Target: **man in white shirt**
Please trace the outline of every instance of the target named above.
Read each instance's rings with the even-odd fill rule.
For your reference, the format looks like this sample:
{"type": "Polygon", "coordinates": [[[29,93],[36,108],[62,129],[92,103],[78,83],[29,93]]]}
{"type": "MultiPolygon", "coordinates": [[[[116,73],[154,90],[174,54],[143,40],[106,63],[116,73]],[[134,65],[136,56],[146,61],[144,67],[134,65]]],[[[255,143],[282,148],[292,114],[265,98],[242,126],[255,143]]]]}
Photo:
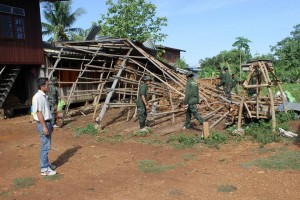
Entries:
{"type": "Polygon", "coordinates": [[[53,130],[53,127],[51,121],[52,117],[48,100],[47,99],[46,93],[48,92],[49,87],[48,78],[40,77],[42,78],[38,78],[37,83],[39,89],[37,93],[33,96],[32,103],[32,112],[34,120],[37,122],[37,129],[40,136],[41,145],[40,148],[40,159],[41,175],[51,176],[56,174],[56,171],[53,170],[56,168],[55,166],[50,164],[48,160],[48,154],[51,148],[51,138],[53,130]]]}

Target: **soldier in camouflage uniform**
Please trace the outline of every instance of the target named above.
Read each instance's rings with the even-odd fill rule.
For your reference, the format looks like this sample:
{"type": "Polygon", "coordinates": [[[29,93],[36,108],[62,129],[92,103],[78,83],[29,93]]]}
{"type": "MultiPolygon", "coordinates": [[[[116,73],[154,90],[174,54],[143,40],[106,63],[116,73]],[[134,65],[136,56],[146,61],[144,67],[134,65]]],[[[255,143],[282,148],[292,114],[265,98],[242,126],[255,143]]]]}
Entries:
{"type": "Polygon", "coordinates": [[[227,67],[225,67],[224,70],[225,72],[224,77],[225,81],[224,90],[228,100],[231,100],[231,76],[229,72],[227,67]]]}
{"type": "Polygon", "coordinates": [[[218,67],[219,75],[220,82],[216,85],[216,89],[220,90],[220,86],[223,86],[223,91],[224,89],[225,81],[224,77],[224,73],[221,67],[218,67]]]}
{"type": "Polygon", "coordinates": [[[234,89],[236,94],[238,95],[238,92],[237,87],[238,81],[236,77],[235,78],[235,74],[232,74],[231,81],[231,90],[234,89]]]}
{"type": "Polygon", "coordinates": [[[145,124],[147,116],[147,110],[151,109],[150,108],[150,106],[147,100],[147,94],[148,86],[151,82],[152,80],[150,76],[145,76],[143,80],[145,82],[141,84],[138,92],[137,103],[136,101],[137,107],[137,108],[139,119],[139,123],[140,129],[144,129],[145,128],[145,124]]]}
{"type": "Polygon", "coordinates": [[[197,104],[201,103],[200,102],[199,93],[199,89],[198,84],[193,78],[193,74],[192,72],[188,72],[186,76],[188,77],[187,82],[185,90],[185,97],[184,102],[186,110],[186,122],[184,127],[182,128],[185,129],[190,129],[190,124],[192,113],[199,122],[201,124],[203,124],[204,120],[200,115],[198,112],[197,108],[197,104]]]}
{"type": "Polygon", "coordinates": [[[55,128],[59,127],[56,123],[57,118],[56,115],[57,108],[58,102],[58,82],[56,77],[52,77],[51,80],[50,91],[49,89],[48,95],[48,99],[50,104],[50,108],[52,117],[52,124],[55,128]]]}

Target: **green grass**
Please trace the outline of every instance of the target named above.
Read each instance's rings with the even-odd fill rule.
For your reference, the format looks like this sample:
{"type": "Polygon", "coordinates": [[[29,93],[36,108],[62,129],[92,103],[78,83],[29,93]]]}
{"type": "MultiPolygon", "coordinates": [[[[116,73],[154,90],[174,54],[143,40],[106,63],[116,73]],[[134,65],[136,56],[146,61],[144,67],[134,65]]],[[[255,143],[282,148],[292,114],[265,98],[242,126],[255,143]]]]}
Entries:
{"type": "Polygon", "coordinates": [[[97,137],[97,139],[96,140],[100,143],[105,143],[116,144],[125,140],[126,140],[126,137],[123,135],[119,134],[115,134],[113,135],[109,137],[110,136],[101,136],[97,137]]]}
{"type": "Polygon", "coordinates": [[[3,198],[1,197],[5,198],[9,197],[13,194],[13,190],[7,190],[9,191],[4,191],[0,193],[0,198],[3,198]]]}
{"type": "Polygon", "coordinates": [[[178,136],[174,135],[169,136],[166,142],[167,144],[171,144],[173,146],[177,149],[182,149],[189,148],[195,145],[200,142],[200,138],[194,135],[188,134],[186,134],[180,133],[178,136]]]}
{"type": "MultiPolygon", "coordinates": [[[[289,91],[294,98],[295,98],[296,102],[300,102],[300,94],[299,92],[300,88],[300,84],[292,83],[284,83],[282,84],[281,84],[283,91],[289,91]]],[[[275,95],[279,90],[279,88],[277,87],[272,87],[271,90],[272,90],[272,94],[275,95]]],[[[263,96],[264,95],[267,95],[268,93],[267,89],[265,87],[262,91],[263,96]]]]}
{"type": "Polygon", "coordinates": [[[13,180],[13,184],[16,189],[26,188],[31,186],[35,184],[36,180],[36,179],[29,177],[25,177],[27,178],[16,178],[13,180]]]}
{"type": "Polygon", "coordinates": [[[146,173],[159,173],[174,169],[175,168],[179,165],[159,165],[153,160],[140,160],[138,164],[138,168],[142,171],[146,173]]]}
{"type": "Polygon", "coordinates": [[[49,176],[44,176],[44,179],[48,181],[53,181],[58,180],[63,178],[65,176],[62,174],[55,174],[57,175],[49,176]]]}
{"type": "Polygon", "coordinates": [[[206,143],[209,147],[213,147],[218,149],[220,144],[224,144],[227,143],[228,139],[228,135],[226,133],[222,132],[217,132],[210,134],[208,138],[205,141],[205,145],[206,143]]]}
{"type": "MultiPolygon", "coordinates": [[[[282,140],[287,140],[279,136],[278,129],[277,130],[276,128],[277,133],[272,133],[272,124],[271,120],[257,120],[245,125],[244,126],[245,134],[248,135],[252,136],[253,139],[262,145],[264,145],[273,142],[278,142],[282,140]]],[[[280,113],[276,113],[276,127],[278,128],[279,127],[285,129],[285,130],[289,130],[288,121],[293,120],[295,116],[295,112],[289,112],[286,114],[283,112],[278,112],[280,113]]]]}
{"type": "Polygon", "coordinates": [[[196,157],[196,155],[191,153],[186,153],[188,154],[183,154],[182,157],[184,161],[194,160],[196,157]]]}
{"type": "Polygon", "coordinates": [[[168,193],[169,195],[178,197],[182,195],[183,193],[183,191],[176,188],[172,188],[168,193]]]}
{"type": "Polygon", "coordinates": [[[139,130],[133,135],[139,137],[144,137],[148,135],[152,132],[152,128],[146,128],[146,130],[139,130]]]}
{"type": "Polygon", "coordinates": [[[246,163],[242,163],[241,166],[244,167],[250,167],[254,166],[265,169],[282,170],[300,170],[300,151],[291,151],[282,153],[266,158],[262,158],[246,163]]]}
{"type": "Polygon", "coordinates": [[[87,124],[86,127],[79,127],[75,129],[75,136],[78,137],[82,135],[91,135],[93,136],[97,134],[98,133],[98,129],[95,128],[93,124],[87,124]]]}
{"type": "Polygon", "coordinates": [[[218,185],[217,191],[219,192],[223,192],[227,193],[228,192],[232,192],[237,190],[237,187],[233,185],[220,185],[219,187],[218,185]]]}

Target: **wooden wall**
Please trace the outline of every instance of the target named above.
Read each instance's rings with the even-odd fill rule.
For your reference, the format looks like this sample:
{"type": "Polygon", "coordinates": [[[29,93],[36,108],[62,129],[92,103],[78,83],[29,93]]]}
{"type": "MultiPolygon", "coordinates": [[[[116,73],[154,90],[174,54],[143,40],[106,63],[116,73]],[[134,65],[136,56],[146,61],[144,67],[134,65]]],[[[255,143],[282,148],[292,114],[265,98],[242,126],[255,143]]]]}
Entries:
{"type": "Polygon", "coordinates": [[[24,21],[25,27],[25,40],[7,39],[0,39],[0,64],[7,64],[30,65],[37,65],[44,64],[44,54],[42,46],[41,20],[40,15],[40,9],[39,0],[0,0],[0,4],[16,7],[23,8],[25,11],[24,21]]]}

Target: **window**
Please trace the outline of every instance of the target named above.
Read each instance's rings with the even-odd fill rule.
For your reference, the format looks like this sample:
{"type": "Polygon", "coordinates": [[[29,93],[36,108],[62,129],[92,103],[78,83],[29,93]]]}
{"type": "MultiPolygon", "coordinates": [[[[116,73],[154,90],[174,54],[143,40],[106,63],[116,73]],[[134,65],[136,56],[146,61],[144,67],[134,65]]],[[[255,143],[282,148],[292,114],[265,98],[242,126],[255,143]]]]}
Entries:
{"type": "Polygon", "coordinates": [[[1,28],[2,38],[13,38],[12,29],[12,21],[11,16],[7,16],[3,15],[2,17],[1,15],[1,28]]]}
{"type": "Polygon", "coordinates": [[[5,39],[14,39],[23,40],[25,39],[25,35],[24,20],[22,17],[13,16],[9,15],[1,15],[0,13],[0,38],[5,39]]]}
{"type": "Polygon", "coordinates": [[[25,38],[25,29],[24,20],[23,16],[25,16],[25,10],[22,8],[13,7],[1,4],[0,5],[0,39],[13,39],[24,40],[25,38]]]}
{"type": "Polygon", "coordinates": [[[6,5],[0,4],[0,12],[9,13],[10,15],[11,11],[11,7],[6,5]]]}
{"type": "Polygon", "coordinates": [[[24,20],[22,18],[18,17],[14,17],[15,25],[14,23],[15,31],[15,38],[18,39],[25,39],[24,23],[24,20]]]}

